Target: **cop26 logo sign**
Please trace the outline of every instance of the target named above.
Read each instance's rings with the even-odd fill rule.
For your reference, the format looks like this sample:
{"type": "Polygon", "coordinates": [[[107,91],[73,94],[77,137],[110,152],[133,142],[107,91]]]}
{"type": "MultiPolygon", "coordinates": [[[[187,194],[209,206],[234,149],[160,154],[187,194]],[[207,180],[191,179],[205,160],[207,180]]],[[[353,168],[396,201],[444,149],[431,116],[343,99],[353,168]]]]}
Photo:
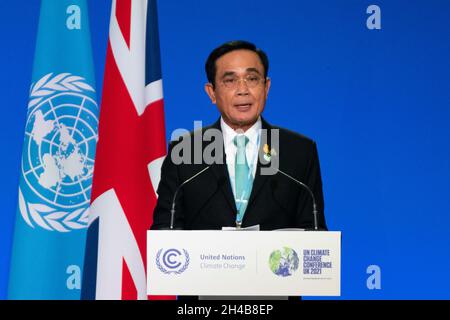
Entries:
{"type": "Polygon", "coordinates": [[[31,86],[22,158],[22,168],[19,192],[19,210],[25,222],[31,227],[38,227],[51,231],[66,232],[87,227],[93,169],[94,165],[95,148],[97,140],[98,114],[98,106],[93,98],[95,91],[82,77],[67,73],[55,74],[51,73],[44,76],[31,86]]]}
{"type": "Polygon", "coordinates": [[[186,270],[189,266],[190,258],[188,252],[184,249],[181,251],[177,249],[172,248],[167,250],[161,249],[157,252],[156,261],[157,266],[160,271],[166,274],[180,274],[186,270]]]}

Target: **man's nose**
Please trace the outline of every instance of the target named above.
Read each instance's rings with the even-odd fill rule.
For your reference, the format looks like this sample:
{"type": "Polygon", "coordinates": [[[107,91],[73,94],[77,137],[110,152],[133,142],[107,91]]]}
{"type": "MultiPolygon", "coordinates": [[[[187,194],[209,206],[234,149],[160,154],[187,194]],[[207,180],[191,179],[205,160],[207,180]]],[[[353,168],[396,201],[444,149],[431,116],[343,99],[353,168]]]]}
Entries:
{"type": "Polygon", "coordinates": [[[245,79],[239,79],[237,85],[237,94],[240,95],[248,95],[249,93],[247,82],[245,79]]]}

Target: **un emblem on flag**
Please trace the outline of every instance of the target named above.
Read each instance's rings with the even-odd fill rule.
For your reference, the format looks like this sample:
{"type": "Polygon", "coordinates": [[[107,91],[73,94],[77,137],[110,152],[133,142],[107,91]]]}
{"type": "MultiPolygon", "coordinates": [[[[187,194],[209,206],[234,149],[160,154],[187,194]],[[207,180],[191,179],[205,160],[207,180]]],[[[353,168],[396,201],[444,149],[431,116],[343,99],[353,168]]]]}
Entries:
{"type": "Polygon", "coordinates": [[[23,218],[27,224],[33,228],[37,226],[50,231],[66,232],[87,227],[89,205],[96,144],[97,140],[98,114],[98,107],[95,100],[91,98],[96,91],[81,77],[67,73],[63,73],[58,75],[48,74],[32,85],[30,95],[22,158],[22,175],[19,190],[19,209],[23,218]]]}

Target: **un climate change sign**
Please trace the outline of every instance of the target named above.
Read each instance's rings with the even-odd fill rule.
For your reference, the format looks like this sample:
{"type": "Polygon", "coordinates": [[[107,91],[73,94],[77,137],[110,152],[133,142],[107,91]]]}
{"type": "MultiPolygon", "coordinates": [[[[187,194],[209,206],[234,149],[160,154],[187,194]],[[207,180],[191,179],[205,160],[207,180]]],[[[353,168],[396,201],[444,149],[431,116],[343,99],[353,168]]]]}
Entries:
{"type": "Polygon", "coordinates": [[[156,257],[156,265],[160,271],[166,274],[180,274],[184,272],[188,268],[190,261],[189,253],[184,249],[180,250],[173,248],[165,250],[163,249],[158,250],[156,257]]]}

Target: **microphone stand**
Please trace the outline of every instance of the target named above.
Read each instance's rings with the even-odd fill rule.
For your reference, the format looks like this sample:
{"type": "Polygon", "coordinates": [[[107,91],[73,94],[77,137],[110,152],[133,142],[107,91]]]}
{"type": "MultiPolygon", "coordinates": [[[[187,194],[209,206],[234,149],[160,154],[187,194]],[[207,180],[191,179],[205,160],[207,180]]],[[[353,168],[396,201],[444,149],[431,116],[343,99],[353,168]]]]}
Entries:
{"type": "Polygon", "coordinates": [[[318,221],[317,217],[318,215],[316,202],[315,197],[312,191],[307,185],[284,172],[279,169],[277,169],[277,171],[295,182],[307,190],[310,195],[312,199],[313,205],[313,209],[314,227],[314,231],[318,231],[318,221]]]}
{"type": "Polygon", "coordinates": [[[176,198],[179,191],[183,186],[191,181],[204,172],[210,168],[210,166],[207,166],[207,167],[203,169],[190,178],[183,182],[177,189],[173,197],[171,209],[171,215],[170,224],[170,228],[168,229],[173,230],[174,228],[174,223],[175,211],[176,198]]]}

